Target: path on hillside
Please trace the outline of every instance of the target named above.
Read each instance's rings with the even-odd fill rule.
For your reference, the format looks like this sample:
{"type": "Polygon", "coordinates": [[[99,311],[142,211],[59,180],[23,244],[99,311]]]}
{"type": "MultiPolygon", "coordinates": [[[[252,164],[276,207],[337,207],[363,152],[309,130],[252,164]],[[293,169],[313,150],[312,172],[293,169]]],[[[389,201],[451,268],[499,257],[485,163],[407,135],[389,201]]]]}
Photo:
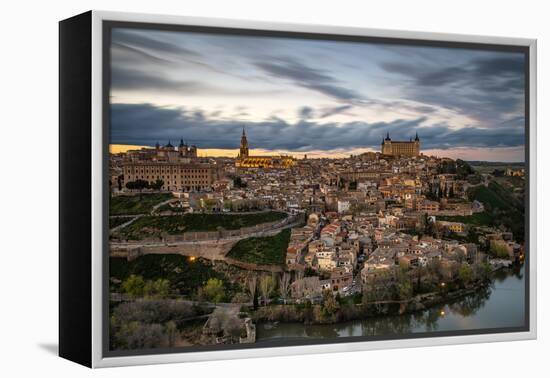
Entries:
{"type": "Polygon", "coordinates": [[[300,219],[299,219],[292,223],[282,225],[273,229],[235,236],[214,239],[186,241],[174,241],[170,242],[164,241],[143,241],[145,242],[135,241],[118,242],[110,241],[110,247],[121,250],[128,249],[135,249],[143,247],[151,248],[158,247],[173,247],[189,245],[209,245],[213,243],[234,242],[244,239],[254,237],[272,236],[286,229],[296,227],[304,222],[300,219]]]}

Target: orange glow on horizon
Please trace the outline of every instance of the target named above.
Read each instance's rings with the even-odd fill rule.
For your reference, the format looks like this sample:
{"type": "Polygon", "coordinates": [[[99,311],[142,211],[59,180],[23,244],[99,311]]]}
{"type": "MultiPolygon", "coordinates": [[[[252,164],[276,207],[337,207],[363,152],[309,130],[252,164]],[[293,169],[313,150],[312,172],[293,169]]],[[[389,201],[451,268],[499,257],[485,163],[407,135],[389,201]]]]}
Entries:
{"type": "MultiPolygon", "coordinates": [[[[451,149],[435,149],[421,150],[422,155],[433,156],[441,158],[445,157],[455,159],[489,161],[512,162],[516,161],[520,162],[524,161],[524,156],[525,150],[523,145],[519,147],[485,148],[469,148],[459,147],[451,149]]],[[[301,152],[282,150],[250,149],[250,156],[281,155],[288,155],[301,160],[306,154],[308,158],[347,158],[351,155],[357,155],[368,152],[380,152],[371,148],[355,148],[353,149],[339,149],[327,151],[319,150],[301,152]]],[[[237,158],[240,149],[199,148],[197,152],[199,157],[222,157],[237,158]]],[[[115,144],[110,144],[109,149],[110,153],[124,153],[131,150],[138,150],[144,148],[154,148],[150,146],[115,144]]]]}
{"type": "Polygon", "coordinates": [[[109,152],[114,154],[119,153],[124,153],[131,150],[138,150],[144,148],[152,148],[148,146],[131,145],[119,144],[110,144],[109,147],[109,152]]]}

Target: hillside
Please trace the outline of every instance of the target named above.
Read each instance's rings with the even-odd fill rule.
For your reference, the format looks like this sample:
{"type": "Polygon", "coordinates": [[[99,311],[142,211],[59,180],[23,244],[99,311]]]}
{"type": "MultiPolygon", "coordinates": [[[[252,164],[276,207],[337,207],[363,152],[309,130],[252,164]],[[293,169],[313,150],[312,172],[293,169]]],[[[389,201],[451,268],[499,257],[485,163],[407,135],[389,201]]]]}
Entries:
{"type": "Polygon", "coordinates": [[[492,220],[492,225],[497,226],[503,225],[512,231],[516,240],[523,243],[525,228],[525,206],[523,200],[523,196],[519,196],[512,191],[497,182],[498,181],[492,180],[487,187],[482,185],[470,188],[468,191],[468,197],[471,201],[476,200],[483,203],[487,212],[492,220]]]}

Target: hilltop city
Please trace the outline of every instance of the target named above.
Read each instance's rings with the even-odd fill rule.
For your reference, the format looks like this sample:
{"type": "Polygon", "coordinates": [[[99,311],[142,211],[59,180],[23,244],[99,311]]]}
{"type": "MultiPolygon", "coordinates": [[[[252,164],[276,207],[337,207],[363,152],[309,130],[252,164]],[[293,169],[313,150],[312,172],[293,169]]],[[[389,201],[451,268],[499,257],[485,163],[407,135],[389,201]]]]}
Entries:
{"type": "Polygon", "coordinates": [[[422,140],[417,133],[407,140],[393,140],[388,132],[382,140],[379,152],[368,152],[343,158],[296,158],[290,155],[255,155],[249,145],[247,131],[242,129],[237,157],[201,157],[200,146],[187,144],[182,138],[176,147],[169,141],[165,144],[110,155],[110,286],[113,314],[111,318],[111,348],[118,349],[244,343],[256,342],[258,324],[289,321],[307,324],[326,324],[367,317],[415,312],[486,288],[493,272],[522,262],[524,258],[524,170],[521,164],[474,163],[422,154],[422,140]],[[136,302],[135,298],[147,298],[154,302],[155,311],[173,314],[148,322],[126,318],[130,312],[143,311],[144,302],[136,302]],[[130,339],[131,332],[157,336],[130,339]],[[176,318],[194,319],[194,323],[180,322],[176,318]],[[186,316],[175,316],[177,305],[186,316]],[[166,303],[178,303],[164,310],[166,303]]]}

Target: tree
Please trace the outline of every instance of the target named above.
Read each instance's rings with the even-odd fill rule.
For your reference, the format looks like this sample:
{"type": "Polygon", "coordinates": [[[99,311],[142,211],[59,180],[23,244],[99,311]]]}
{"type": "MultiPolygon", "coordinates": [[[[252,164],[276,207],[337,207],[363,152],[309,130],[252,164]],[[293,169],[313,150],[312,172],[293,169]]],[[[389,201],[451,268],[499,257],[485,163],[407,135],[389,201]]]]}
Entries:
{"type": "Polygon", "coordinates": [[[432,278],[432,283],[436,283],[437,284],[442,279],[441,270],[441,261],[438,259],[434,258],[429,261],[429,262],[427,266],[427,269],[429,273],[432,278]]]}
{"type": "Polygon", "coordinates": [[[220,279],[214,278],[210,278],[203,287],[203,291],[207,298],[212,302],[216,304],[220,302],[224,299],[225,295],[224,284],[220,279]]]}
{"type": "Polygon", "coordinates": [[[498,177],[503,177],[505,175],[505,171],[501,169],[494,169],[492,173],[493,176],[498,177]]]}
{"type": "Polygon", "coordinates": [[[121,191],[122,189],[122,183],[123,175],[119,175],[117,178],[117,180],[118,190],[121,191]]]}
{"type": "Polygon", "coordinates": [[[259,305],[259,298],[257,290],[256,290],[255,294],[253,298],[253,306],[254,310],[258,309],[259,305]]]}
{"type": "Polygon", "coordinates": [[[164,331],[168,338],[168,346],[170,347],[174,347],[175,342],[175,338],[177,331],[177,327],[175,322],[173,321],[168,321],[164,326],[164,331]]]}
{"type": "Polygon", "coordinates": [[[413,288],[409,277],[406,271],[400,269],[397,274],[397,281],[395,285],[396,293],[399,300],[407,300],[411,298],[413,294],[413,288]]]}
{"type": "Polygon", "coordinates": [[[150,184],[150,187],[155,190],[161,190],[162,186],[164,185],[164,181],[160,179],[157,179],[154,183],[150,184]]]}
{"type": "Polygon", "coordinates": [[[304,276],[307,277],[317,276],[319,275],[317,271],[311,267],[310,268],[309,266],[304,269],[304,276]]]}
{"type": "Polygon", "coordinates": [[[122,282],[121,286],[124,292],[133,298],[142,297],[144,294],[145,283],[143,277],[137,275],[131,274],[127,279],[122,282]]]}
{"type": "Polygon", "coordinates": [[[170,284],[168,280],[164,279],[158,279],[153,281],[151,280],[146,281],[144,287],[143,292],[145,297],[149,297],[166,298],[170,293],[170,284]]]}
{"type": "Polygon", "coordinates": [[[462,264],[459,269],[458,273],[458,277],[464,286],[468,285],[469,283],[473,281],[474,277],[474,272],[472,268],[469,264],[462,264]]]}
{"type": "Polygon", "coordinates": [[[231,300],[232,303],[242,303],[240,304],[248,303],[250,300],[249,296],[244,292],[237,292],[233,297],[231,300]]]}
{"type": "Polygon", "coordinates": [[[128,181],[130,182],[126,183],[126,188],[133,190],[141,190],[149,188],[149,184],[147,181],[140,179],[133,181],[128,181]]]}
{"type": "Polygon", "coordinates": [[[234,187],[239,188],[244,188],[248,185],[244,182],[243,182],[242,178],[237,176],[233,179],[233,183],[234,187]]]}
{"type": "Polygon", "coordinates": [[[279,285],[281,298],[283,299],[283,303],[286,304],[286,299],[288,298],[290,286],[290,274],[286,272],[283,272],[279,277],[279,285]]]}
{"type": "Polygon", "coordinates": [[[340,307],[339,303],[338,302],[330,290],[324,290],[322,295],[323,295],[322,305],[324,314],[328,316],[332,316],[336,314],[336,313],[340,307]]]}
{"type": "Polygon", "coordinates": [[[210,328],[215,334],[227,336],[231,337],[233,339],[238,339],[241,333],[242,327],[242,321],[236,315],[229,312],[224,308],[216,308],[210,317],[209,324],[210,328]]]}
{"type": "Polygon", "coordinates": [[[508,249],[505,244],[502,243],[494,240],[491,240],[490,245],[490,252],[495,256],[499,258],[505,258],[509,257],[509,254],[508,249]]]}
{"type": "Polygon", "coordinates": [[[416,286],[415,290],[418,292],[421,290],[422,282],[423,277],[426,271],[426,267],[421,265],[420,265],[415,269],[416,277],[416,286]]]}
{"type": "Polygon", "coordinates": [[[113,332],[113,337],[114,343],[118,349],[131,349],[156,348],[162,345],[163,333],[161,324],[146,324],[136,321],[132,321],[130,322],[121,324],[115,332],[113,332]]]}
{"type": "Polygon", "coordinates": [[[257,309],[258,305],[257,300],[257,276],[254,274],[250,274],[247,280],[247,284],[250,295],[250,297],[253,301],[253,305],[254,309],[257,309]]]}
{"type": "Polygon", "coordinates": [[[474,270],[474,274],[477,280],[486,281],[490,278],[491,271],[491,267],[488,263],[480,261],[476,261],[473,265],[472,269],[474,270]]]}
{"type": "Polygon", "coordinates": [[[434,225],[431,218],[428,215],[428,213],[425,213],[424,216],[424,232],[426,235],[433,236],[434,232],[434,225]]]}
{"type": "Polygon", "coordinates": [[[264,303],[264,305],[267,305],[268,300],[274,288],[274,281],[271,275],[263,275],[260,280],[259,286],[260,290],[264,303]]]}

